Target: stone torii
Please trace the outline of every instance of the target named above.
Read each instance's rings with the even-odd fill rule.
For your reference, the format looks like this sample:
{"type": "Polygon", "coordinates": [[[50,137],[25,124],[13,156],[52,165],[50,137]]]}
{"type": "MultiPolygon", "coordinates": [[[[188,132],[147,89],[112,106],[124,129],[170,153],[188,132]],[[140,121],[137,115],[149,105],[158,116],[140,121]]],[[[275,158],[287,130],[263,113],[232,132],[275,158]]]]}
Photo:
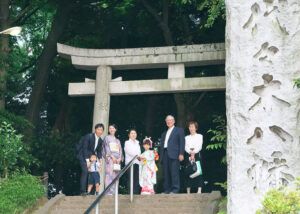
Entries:
{"type": "Polygon", "coordinates": [[[185,78],[185,66],[199,66],[221,64],[225,64],[225,47],[224,43],[216,43],[214,44],[193,45],[183,46],[161,47],[121,49],[92,49],[78,48],[60,44],[57,45],[57,49],[60,56],[64,58],[71,59],[72,63],[76,68],[86,70],[96,70],[96,80],[91,80],[87,78],[85,82],[77,83],[69,83],[69,90],[68,94],[71,96],[94,96],[93,126],[97,123],[102,122],[107,128],[109,120],[110,98],[111,95],[153,94],[162,93],[172,93],[215,90],[225,90],[225,76],[190,78],[185,78]],[[150,80],[123,81],[119,79],[111,80],[113,69],[123,70],[136,69],[150,69],[152,68],[168,68],[168,79],[150,80]]]}

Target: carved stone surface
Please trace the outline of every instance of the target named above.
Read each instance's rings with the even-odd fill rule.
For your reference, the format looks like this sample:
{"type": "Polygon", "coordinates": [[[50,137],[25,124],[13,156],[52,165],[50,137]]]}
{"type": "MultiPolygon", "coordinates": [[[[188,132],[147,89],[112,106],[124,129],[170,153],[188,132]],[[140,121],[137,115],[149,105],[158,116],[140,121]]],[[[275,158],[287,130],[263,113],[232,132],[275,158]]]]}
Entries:
{"type": "Polygon", "coordinates": [[[300,90],[293,86],[293,79],[300,78],[300,0],[251,0],[247,1],[233,0],[226,0],[227,11],[226,58],[226,95],[228,130],[228,150],[227,154],[228,162],[228,213],[235,214],[253,214],[261,205],[261,200],[264,194],[268,189],[282,185],[292,185],[295,178],[300,175],[300,90]]]}

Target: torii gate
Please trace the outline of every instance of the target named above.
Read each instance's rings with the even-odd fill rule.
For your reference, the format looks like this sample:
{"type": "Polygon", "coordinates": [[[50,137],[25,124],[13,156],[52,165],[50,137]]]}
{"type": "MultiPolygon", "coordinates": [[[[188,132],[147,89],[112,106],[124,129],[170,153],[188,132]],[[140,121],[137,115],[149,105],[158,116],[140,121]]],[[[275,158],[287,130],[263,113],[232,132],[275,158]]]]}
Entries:
{"type": "Polygon", "coordinates": [[[96,70],[96,81],[87,79],[82,83],[69,83],[69,96],[95,96],[94,103],[93,126],[97,123],[102,122],[107,128],[109,120],[110,96],[115,95],[144,94],[167,93],[173,93],[197,91],[218,90],[225,90],[225,76],[192,78],[185,78],[185,66],[195,66],[221,64],[225,64],[225,47],[224,43],[217,43],[215,44],[209,44],[182,46],[147,48],[117,49],[89,49],[77,48],[61,44],[57,44],[57,49],[60,56],[72,60],[72,64],[77,68],[85,70],[96,70]],[[150,68],[168,68],[168,79],[154,80],[140,80],[132,81],[112,80],[111,78],[113,69],[123,70],[134,69],[148,69],[150,68]]]}

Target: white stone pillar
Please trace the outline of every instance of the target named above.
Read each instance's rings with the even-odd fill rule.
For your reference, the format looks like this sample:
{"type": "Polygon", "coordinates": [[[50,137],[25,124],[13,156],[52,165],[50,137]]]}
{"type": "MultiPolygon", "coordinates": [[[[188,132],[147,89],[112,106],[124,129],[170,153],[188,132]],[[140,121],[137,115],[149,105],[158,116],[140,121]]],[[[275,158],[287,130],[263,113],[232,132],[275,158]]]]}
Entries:
{"type": "Polygon", "coordinates": [[[169,64],[168,67],[168,79],[175,78],[184,78],[185,76],[185,68],[184,64],[169,64]]]}
{"type": "Polygon", "coordinates": [[[228,164],[228,214],[253,214],[261,205],[261,200],[265,192],[271,188],[282,185],[291,185],[296,177],[300,175],[300,144],[299,139],[300,129],[300,90],[293,86],[293,79],[300,77],[300,0],[274,0],[270,1],[256,0],[243,1],[239,0],[226,0],[227,15],[226,38],[226,95],[228,130],[227,160],[228,164]]]}
{"type": "MultiPolygon", "coordinates": [[[[105,127],[104,134],[105,136],[108,130],[109,118],[110,103],[109,84],[110,81],[112,76],[112,71],[111,67],[102,65],[97,68],[96,74],[95,93],[93,121],[93,130],[96,123],[103,123],[105,127]]],[[[105,164],[103,160],[102,165],[102,172],[100,178],[101,182],[101,186],[100,191],[102,192],[104,188],[105,168],[105,164]]]]}
{"type": "Polygon", "coordinates": [[[112,71],[111,67],[102,65],[97,68],[95,88],[94,112],[93,117],[93,126],[98,123],[103,123],[105,127],[105,134],[107,131],[109,120],[110,101],[109,88],[109,82],[111,81],[112,71]]]}

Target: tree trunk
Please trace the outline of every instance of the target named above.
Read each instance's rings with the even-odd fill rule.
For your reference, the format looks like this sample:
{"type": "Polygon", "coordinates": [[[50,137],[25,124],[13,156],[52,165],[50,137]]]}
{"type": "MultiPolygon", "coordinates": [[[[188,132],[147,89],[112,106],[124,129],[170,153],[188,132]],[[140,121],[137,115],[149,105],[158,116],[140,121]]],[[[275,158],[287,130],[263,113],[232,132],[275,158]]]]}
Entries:
{"type": "MultiPolygon", "coordinates": [[[[5,35],[1,34],[0,37],[0,110],[4,110],[5,108],[5,100],[6,88],[7,70],[8,66],[7,65],[7,60],[9,49],[9,40],[8,35],[5,35]]],[[[8,28],[9,28],[9,0],[1,0],[0,3],[0,31],[4,30],[8,28]]]]}
{"type": "Polygon", "coordinates": [[[44,48],[38,60],[37,65],[37,72],[35,78],[34,84],[31,95],[29,100],[29,104],[26,110],[26,116],[29,121],[35,126],[37,125],[40,118],[41,107],[47,84],[50,72],[50,67],[54,58],[57,54],[57,48],[56,50],[57,43],[65,28],[69,19],[69,16],[71,12],[72,6],[71,4],[65,1],[59,1],[57,11],[52,24],[51,30],[46,41],[44,48]]]}
{"type": "Polygon", "coordinates": [[[70,108],[69,101],[68,97],[65,97],[62,101],[59,113],[56,118],[54,125],[52,129],[54,130],[58,130],[61,135],[69,130],[68,121],[70,108]]]}

